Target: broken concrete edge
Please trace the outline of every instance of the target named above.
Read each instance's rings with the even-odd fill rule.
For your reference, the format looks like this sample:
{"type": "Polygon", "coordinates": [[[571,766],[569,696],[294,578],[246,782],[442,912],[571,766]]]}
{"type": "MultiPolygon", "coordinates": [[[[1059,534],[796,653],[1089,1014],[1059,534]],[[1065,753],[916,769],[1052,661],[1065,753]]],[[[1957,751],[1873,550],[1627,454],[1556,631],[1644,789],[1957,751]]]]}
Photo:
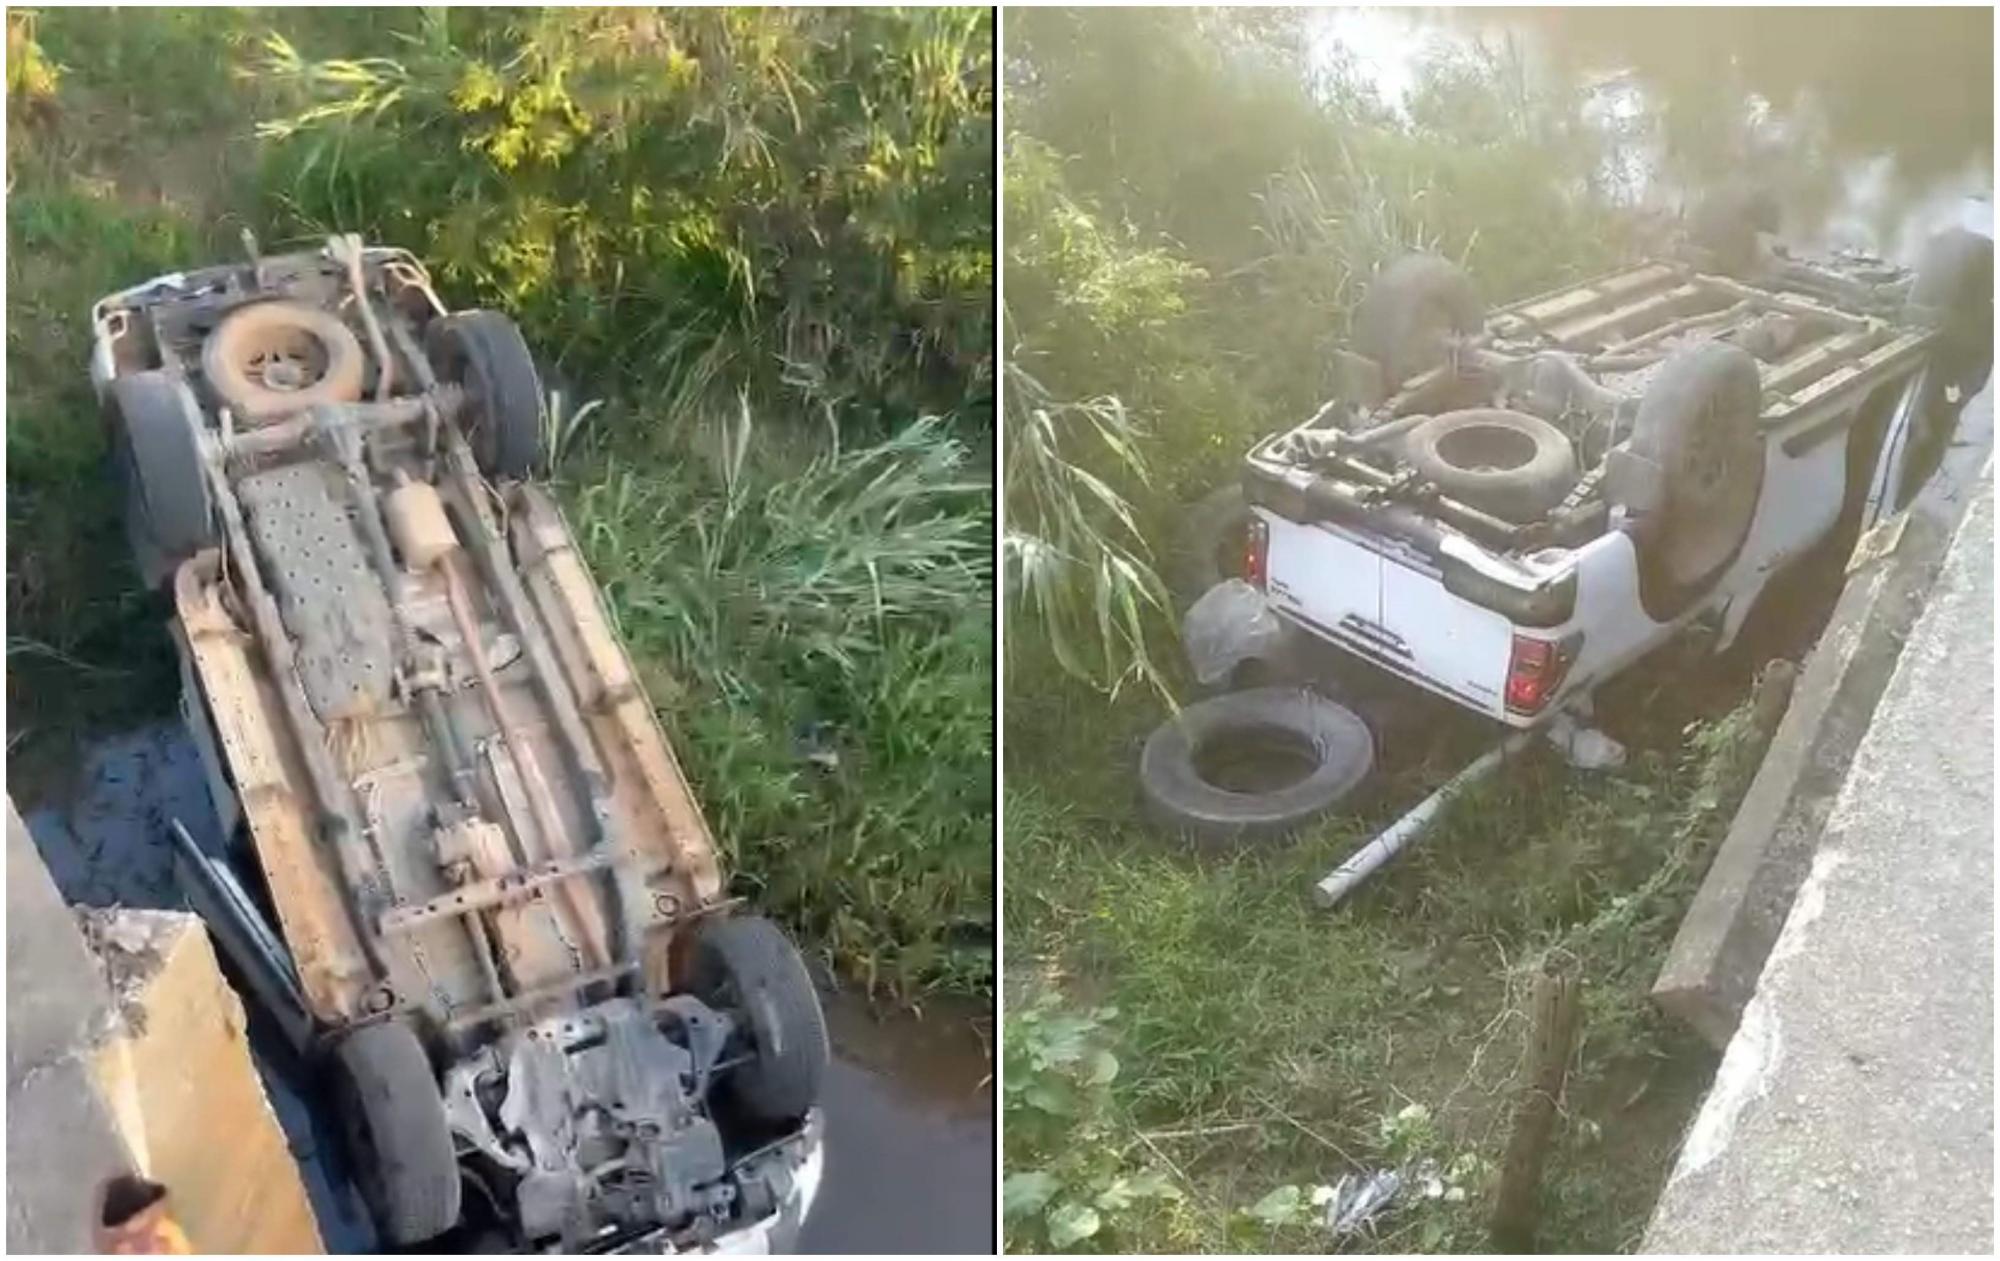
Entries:
{"type": "Polygon", "coordinates": [[[7,942],[7,1250],[12,1253],[85,1253],[97,1250],[93,1232],[101,1186],[116,1175],[138,1173],[168,1185],[173,1214],[206,1251],[322,1252],[317,1223],[298,1168],[247,1046],[247,1013],[220,970],[204,924],[187,912],[76,907],[66,903],[10,800],[8,809],[7,942]],[[217,1131],[231,1135],[231,1143],[215,1146],[217,1131]]]}
{"type": "Polygon", "coordinates": [[[133,1170],[133,1157],[109,1110],[91,1085],[93,1054],[118,1025],[109,990],[84,943],[69,905],[65,903],[10,800],[7,812],[7,1250],[11,1253],[90,1252],[97,1190],[107,1178],[133,1170]]]}
{"type": "Polygon", "coordinates": [[[1901,655],[1904,640],[1920,615],[1973,496],[1939,478],[1906,511],[1856,543],[1857,569],[1850,574],[1827,627],[1800,672],[1789,706],[1673,941],[1651,994],[1662,1009],[1691,1025],[1719,1051],[1728,1045],[1807,872],[1827,815],[1901,655]]]}
{"type": "Polygon", "coordinates": [[[324,1249],[303,1176],[249,1049],[247,1012],[223,974],[208,933],[199,918],[181,911],[115,910],[86,912],[86,936],[96,942],[125,1024],[124,1032],[98,1049],[92,1064],[95,1091],[110,1109],[142,1174],[168,1187],[171,1215],[202,1250],[223,1253],[313,1253],[324,1249]]]}

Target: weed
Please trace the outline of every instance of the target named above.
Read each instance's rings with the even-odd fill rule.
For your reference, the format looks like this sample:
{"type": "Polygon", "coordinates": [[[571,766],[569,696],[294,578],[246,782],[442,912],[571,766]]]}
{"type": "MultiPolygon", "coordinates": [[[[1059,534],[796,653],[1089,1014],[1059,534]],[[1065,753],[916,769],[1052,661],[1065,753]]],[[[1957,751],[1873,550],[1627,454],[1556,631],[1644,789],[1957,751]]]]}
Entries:
{"type": "Polygon", "coordinates": [[[53,101],[60,75],[60,68],[52,63],[36,38],[36,14],[30,10],[14,9],[7,14],[6,93],[10,108],[23,112],[39,110],[53,101]]]}
{"type": "Polygon", "coordinates": [[[1045,991],[1009,1013],[1004,1036],[1004,1106],[1011,1149],[1024,1154],[1024,1164],[1006,1177],[1002,1191],[1002,1211],[1010,1251],[1118,1251],[1131,1222],[1173,1207],[1183,1199],[1181,1188],[1166,1169],[1131,1154],[1139,1144],[1115,1114],[1110,1090],[1119,1073],[1119,1059],[1105,1044],[1117,1012],[1109,1007],[1082,1012],[1064,1011],[1053,994],[1045,991]]]}
{"type": "Polygon", "coordinates": [[[11,733],[33,733],[38,739],[21,749],[17,783],[34,784],[53,775],[78,732],[115,715],[169,706],[175,682],[171,655],[159,630],[160,611],[141,589],[126,557],[121,501],[107,468],[104,432],[87,373],[90,303],[113,287],[184,262],[198,235],[186,220],[170,211],[120,205],[106,190],[30,181],[8,199],[7,460],[8,695],[11,733]]]}
{"type": "Polygon", "coordinates": [[[1019,362],[1018,355],[1008,363],[1006,482],[1010,522],[1003,544],[1008,599],[1037,631],[1031,644],[1044,647],[1068,674],[1113,693],[1130,679],[1162,688],[1160,673],[1149,658],[1148,631],[1166,607],[1165,594],[1128,501],[1111,484],[1088,469],[1086,456],[1108,451],[1128,478],[1143,482],[1147,471],[1137,445],[1143,435],[1117,398],[1107,396],[1074,403],[1056,402],[1019,362]]]}
{"type": "Polygon", "coordinates": [[[991,966],[990,641],[982,611],[990,608],[990,529],[983,517],[986,486],[965,473],[963,449],[926,419],[875,445],[793,460],[740,410],[723,424],[712,464],[632,468],[613,454],[564,485],[576,532],[630,647],[653,667],[651,693],[684,726],[697,792],[747,880],[760,884],[764,902],[817,932],[832,960],[871,984],[910,994],[932,985],[983,988],[991,966]]]}

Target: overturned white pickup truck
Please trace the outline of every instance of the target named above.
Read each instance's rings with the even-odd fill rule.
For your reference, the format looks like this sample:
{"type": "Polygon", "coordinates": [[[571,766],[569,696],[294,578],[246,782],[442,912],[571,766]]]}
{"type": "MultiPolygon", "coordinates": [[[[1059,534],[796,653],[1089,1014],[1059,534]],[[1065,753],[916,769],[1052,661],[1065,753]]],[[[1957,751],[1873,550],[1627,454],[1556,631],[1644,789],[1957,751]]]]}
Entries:
{"type": "Polygon", "coordinates": [[[92,375],[106,410],[140,572],[171,594],[186,717],[205,762],[229,854],[203,853],[180,828],[182,882],[260,1006],[332,1083],[358,1182],[384,1244],[409,1248],[454,1230],[513,1251],[595,1252],[786,1251],[821,1179],[819,1095],[829,1049],[819,1001],[798,953],[772,922],[739,911],[725,893],[713,839],[553,499],[529,479],[542,462],[545,405],[537,369],[515,325],[497,312],[448,313],[414,257],[347,237],[307,251],[161,277],[98,302],[92,375]]]}
{"type": "MultiPolygon", "coordinates": [[[[1234,580],[1195,605],[1188,630],[1211,674],[1260,658],[1297,684],[1300,637],[1514,730],[1554,727],[1564,742],[1600,735],[1579,726],[1593,689],[1695,621],[1714,625],[1716,650],[1727,647],[1775,576],[1825,542],[1844,539],[1903,506],[1938,461],[1963,402],[1986,382],[1992,354],[1991,238],[1955,228],[1933,239],[1916,273],[1858,254],[1805,261],[1769,247],[1638,264],[1486,314],[1461,271],[1437,256],[1410,256],[1384,269],[1359,308],[1347,395],[1248,452],[1240,486],[1209,502],[1207,533],[1191,547],[1211,577],[1234,580]]],[[[1234,693],[1190,706],[1153,736],[1142,759],[1142,787],[1153,817],[1185,833],[1218,840],[1288,831],[1329,808],[1368,770],[1369,734],[1338,706],[1291,686],[1234,693]],[[1208,770],[1260,743],[1292,772],[1245,787],[1208,770]]]]}

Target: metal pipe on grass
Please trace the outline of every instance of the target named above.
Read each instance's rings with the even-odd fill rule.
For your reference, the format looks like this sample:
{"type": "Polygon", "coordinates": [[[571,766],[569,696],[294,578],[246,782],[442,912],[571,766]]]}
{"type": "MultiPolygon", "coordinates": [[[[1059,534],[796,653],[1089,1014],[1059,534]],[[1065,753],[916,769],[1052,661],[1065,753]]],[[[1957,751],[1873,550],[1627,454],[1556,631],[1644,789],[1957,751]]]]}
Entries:
{"type": "Polygon", "coordinates": [[[1377,835],[1315,885],[1314,900],[1323,908],[1335,907],[1356,886],[1422,836],[1453,796],[1493,773],[1508,759],[1516,755],[1538,734],[1530,729],[1516,732],[1447,781],[1384,831],[1377,835]]]}

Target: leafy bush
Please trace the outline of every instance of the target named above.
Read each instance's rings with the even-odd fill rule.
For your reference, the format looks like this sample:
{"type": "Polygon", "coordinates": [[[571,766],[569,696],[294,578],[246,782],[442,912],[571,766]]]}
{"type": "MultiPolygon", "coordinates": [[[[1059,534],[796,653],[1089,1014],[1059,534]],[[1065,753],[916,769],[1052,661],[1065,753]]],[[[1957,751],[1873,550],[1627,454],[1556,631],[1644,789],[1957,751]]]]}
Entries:
{"type": "Polygon", "coordinates": [[[6,93],[10,109],[33,110],[54,100],[61,69],[52,63],[36,38],[35,30],[36,16],[32,11],[15,9],[7,12],[6,93]]]}
{"type": "Polygon", "coordinates": [[[1120,1221],[1179,1202],[1183,1193],[1163,1169],[1129,1158],[1111,1103],[1111,1088],[1119,1072],[1119,1061],[1104,1043],[1116,1010],[1065,1011],[1052,993],[1043,992],[1018,1011],[1009,1011],[1003,1041],[1006,1132],[1013,1171],[1003,1180],[1002,1208],[1009,1251],[1118,1251],[1120,1221]]]}
{"type": "Polygon", "coordinates": [[[262,77],[293,108],[262,128],[273,142],[266,179],[280,218],[317,232],[337,225],[408,246],[433,262],[443,280],[473,300],[508,307],[566,368],[611,388],[668,389],[675,398],[716,402],[746,387],[817,419],[825,413],[879,435],[920,411],[978,416],[991,394],[991,19],[986,10],[425,10],[397,56],[312,61],[278,34],[268,39],[262,77]]]}

